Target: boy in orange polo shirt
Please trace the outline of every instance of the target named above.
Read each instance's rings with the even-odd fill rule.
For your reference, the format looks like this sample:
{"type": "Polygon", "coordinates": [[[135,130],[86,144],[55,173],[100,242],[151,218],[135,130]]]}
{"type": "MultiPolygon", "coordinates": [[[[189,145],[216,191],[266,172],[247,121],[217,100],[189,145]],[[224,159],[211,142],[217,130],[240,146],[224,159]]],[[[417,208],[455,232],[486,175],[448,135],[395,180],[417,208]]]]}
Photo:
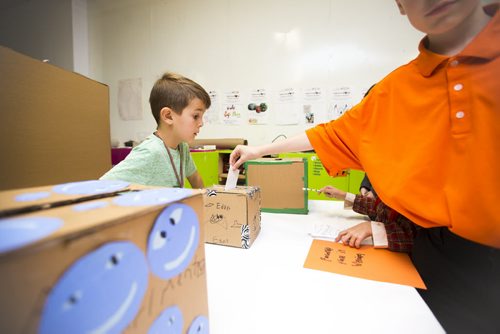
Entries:
{"type": "Polygon", "coordinates": [[[418,58],[398,68],[376,85],[367,97],[337,120],[316,127],[289,139],[257,147],[237,146],[231,155],[230,162],[237,169],[244,161],[264,155],[290,151],[315,150],[330,175],[348,168],[365,170],[382,201],[421,227],[417,233],[411,253],[413,262],[429,290],[418,290],[447,332],[500,332],[500,221],[496,206],[498,202],[496,191],[500,186],[497,175],[500,168],[500,56],[500,16],[498,3],[483,7],[480,0],[396,0],[401,13],[407,15],[412,26],[428,35],[420,42],[418,58]]]}

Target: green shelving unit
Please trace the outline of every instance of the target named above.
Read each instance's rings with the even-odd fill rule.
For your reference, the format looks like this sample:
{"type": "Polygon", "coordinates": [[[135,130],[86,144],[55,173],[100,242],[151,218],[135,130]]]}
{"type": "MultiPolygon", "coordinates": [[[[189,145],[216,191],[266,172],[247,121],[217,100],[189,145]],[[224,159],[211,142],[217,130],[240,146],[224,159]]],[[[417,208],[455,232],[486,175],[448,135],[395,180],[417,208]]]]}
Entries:
{"type": "MultiPolygon", "coordinates": [[[[219,155],[218,151],[207,151],[203,152],[191,152],[194,162],[203,180],[205,186],[208,187],[219,183],[218,171],[219,155]]],[[[191,186],[189,186],[189,182],[185,181],[186,187],[191,186]]]]}
{"type": "Polygon", "coordinates": [[[350,170],[349,173],[349,184],[348,191],[355,194],[358,194],[359,192],[360,185],[364,177],[365,173],[365,172],[358,170],[350,170]]]}

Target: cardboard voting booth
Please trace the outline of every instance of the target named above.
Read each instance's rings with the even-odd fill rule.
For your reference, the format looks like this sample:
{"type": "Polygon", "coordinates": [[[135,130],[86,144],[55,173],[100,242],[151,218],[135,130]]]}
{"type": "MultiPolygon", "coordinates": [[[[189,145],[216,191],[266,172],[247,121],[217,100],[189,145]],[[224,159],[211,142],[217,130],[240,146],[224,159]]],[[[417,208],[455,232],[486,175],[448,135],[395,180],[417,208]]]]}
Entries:
{"type": "Polygon", "coordinates": [[[257,186],[261,189],[262,197],[262,212],[308,214],[308,198],[307,191],[303,190],[308,187],[307,170],[307,160],[304,158],[262,158],[245,162],[246,174],[246,181],[248,186],[257,186]]]}
{"type": "Polygon", "coordinates": [[[208,189],[205,198],[205,242],[243,248],[249,248],[253,243],[257,237],[261,229],[261,221],[260,208],[261,200],[260,189],[257,187],[249,187],[239,186],[230,190],[225,190],[225,187],[221,185],[216,185],[208,189]]]}
{"type": "Polygon", "coordinates": [[[0,155],[2,159],[0,166],[0,190],[41,186],[77,181],[97,179],[111,168],[111,160],[109,100],[109,90],[108,86],[78,74],[21,54],[0,45],[0,123],[2,127],[0,134],[0,155]]]}
{"type": "Polygon", "coordinates": [[[85,181],[57,185],[0,192],[0,333],[7,333],[155,333],[163,330],[186,333],[208,333],[208,309],[205,266],[203,210],[203,190],[168,188],[157,188],[132,191],[135,187],[120,181],[85,181]]]}

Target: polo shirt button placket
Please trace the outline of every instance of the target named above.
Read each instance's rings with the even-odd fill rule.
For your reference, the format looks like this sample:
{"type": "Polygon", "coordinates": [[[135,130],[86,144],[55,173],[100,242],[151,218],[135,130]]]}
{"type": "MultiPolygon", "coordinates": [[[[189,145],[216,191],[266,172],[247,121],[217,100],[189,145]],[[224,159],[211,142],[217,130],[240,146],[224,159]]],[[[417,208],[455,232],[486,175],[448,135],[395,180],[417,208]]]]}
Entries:
{"type": "MultiPolygon", "coordinates": [[[[464,119],[466,115],[464,110],[460,108],[461,102],[457,106],[455,103],[455,107],[460,107],[455,109],[453,117],[457,123],[453,126],[454,130],[453,132],[457,133],[463,133],[468,131],[468,122],[464,119]]],[[[451,98],[456,102],[460,101],[465,97],[461,95],[466,93],[462,90],[464,90],[464,84],[459,82],[452,85],[452,89],[457,95],[451,98]]],[[[456,58],[450,61],[449,66],[452,68],[456,68],[459,64],[459,62],[456,58]]]]}
{"type": "MultiPolygon", "coordinates": [[[[465,115],[466,114],[462,111],[457,111],[455,115],[457,119],[462,119],[465,115]]],[[[463,89],[463,85],[459,83],[454,85],[454,90],[457,92],[461,91],[463,89]]]]}
{"type": "MultiPolygon", "coordinates": [[[[462,90],[463,89],[463,85],[460,83],[458,83],[453,86],[454,91],[458,92],[462,90]]],[[[458,119],[462,119],[465,115],[466,114],[462,111],[458,111],[455,113],[455,117],[458,119]]],[[[458,61],[456,60],[455,60],[450,63],[453,67],[453,64],[455,61],[458,65],[458,61]]]]}
{"type": "MultiPolygon", "coordinates": [[[[467,131],[467,123],[464,119],[466,115],[465,114],[464,110],[460,108],[461,102],[457,106],[455,102],[455,109],[453,117],[457,123],[453,126],[456,131],[460,132],[467,131]]],[[[463,94],[464,84],[460,82],[458,82],[454,84],[453,83],[452,87],[453,93],[458,94],[451,98],[456,102],[460,101],[464,98],[463,94]]],[[[451,71],[455,73],[455,69],[460,65],[460,61],[456,58],[451,58],[449,61],[449,67],[451,71]]]]}

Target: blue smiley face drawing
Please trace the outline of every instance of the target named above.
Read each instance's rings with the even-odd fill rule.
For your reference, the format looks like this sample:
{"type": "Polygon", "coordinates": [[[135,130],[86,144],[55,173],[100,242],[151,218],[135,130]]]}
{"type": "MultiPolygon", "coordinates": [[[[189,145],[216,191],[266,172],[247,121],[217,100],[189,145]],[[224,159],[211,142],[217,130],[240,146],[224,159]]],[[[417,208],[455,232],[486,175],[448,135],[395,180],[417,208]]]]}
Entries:
{"type": "Polygon", "coordinates": [[[49,236],[62,227],[64,223],[62,219],[55,217],[43,217],[29,216],[27,217],[19,217],[0,219],[0,254],[6,252],[17,249],[38,241],[49,236]]]}
{"type": "Polygon", "coordinates": [[[148,332],[148,334],[181,334],[183,327],[183,318],[181,310],[176,306],[171,306],[163,311],[157,319],[153,323],[148,332]]]}
{"type": "Polygon", "coordinates": [[[209,328],[208,319],[206,316],[200,315],[199,316],[195,318],[189,327],[187,334],[209,334],[209,328]]]}
{"type": "Polygon", "coordinates": [[[183,204],[172,204],[162,211],[156,220],[152,230],[149,235],[148,242],[147,256],[151,270],[154,274],[163,279],[167,280],[179,274],[187,268],[191,261],[197,249],[199,241],[199,223],[198,218],[195,212],[190,206],[183,204]]]}
{"type": "Polygon", "coordinates": [[[128,187],[130,183],[124,181],[116,180],[90,180],[84,181],[74,182],[56,185],[52,188],[54,192],[59,194],[72,195],[92,195],[101,194],[109,192],[116,192],[124,189],[128,187]]]}
{"type": "Polygon", "coordinates": [[[50,292],[45,303],[40,322],[39,332],[43,334],[90,333],[121,333],[137,315],[148,285],[148,269],[146,260],[142,251],[132,243],[127,241],[111,242],[84,256],[75,262],[62,276],[50,292]]]}

